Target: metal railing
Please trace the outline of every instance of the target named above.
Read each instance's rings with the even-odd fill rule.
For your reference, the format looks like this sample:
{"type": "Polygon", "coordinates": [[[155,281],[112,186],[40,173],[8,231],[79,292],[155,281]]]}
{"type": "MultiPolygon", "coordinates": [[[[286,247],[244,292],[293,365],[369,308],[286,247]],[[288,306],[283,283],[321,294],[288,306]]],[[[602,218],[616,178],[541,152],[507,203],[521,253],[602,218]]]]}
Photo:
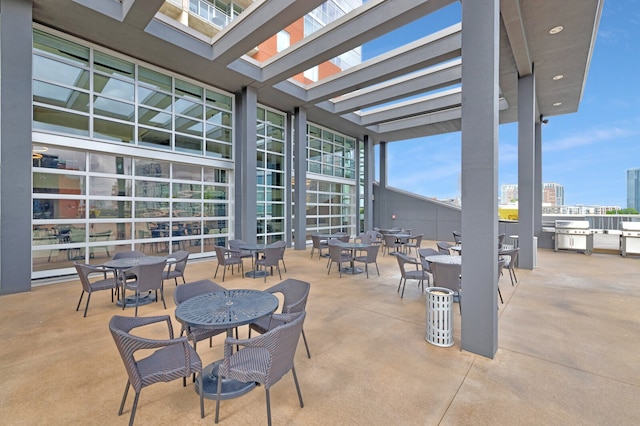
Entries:
{"type": "Polygon", "coordinates": [[[221,28],[223,28],[229,24],[234,18],[208,2],[203,0],[190,0],[189,10],[193,13],[221,28]]]}

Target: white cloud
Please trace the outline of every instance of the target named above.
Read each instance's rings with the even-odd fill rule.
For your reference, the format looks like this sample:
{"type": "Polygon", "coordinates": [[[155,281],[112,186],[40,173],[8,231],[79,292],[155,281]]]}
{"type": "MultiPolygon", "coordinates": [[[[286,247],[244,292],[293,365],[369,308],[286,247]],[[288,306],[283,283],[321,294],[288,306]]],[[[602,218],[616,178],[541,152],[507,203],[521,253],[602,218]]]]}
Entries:
{"type": "Polygon", "coordinates": [[[618,127],[612,127],[610,128],[590,129],[578,134],[554,140],[543,141],[543,152],[555,152],[569,150],[590,145],[606,142],[621,138],[625,138],[633,135],[638,132],[618,127]]]}

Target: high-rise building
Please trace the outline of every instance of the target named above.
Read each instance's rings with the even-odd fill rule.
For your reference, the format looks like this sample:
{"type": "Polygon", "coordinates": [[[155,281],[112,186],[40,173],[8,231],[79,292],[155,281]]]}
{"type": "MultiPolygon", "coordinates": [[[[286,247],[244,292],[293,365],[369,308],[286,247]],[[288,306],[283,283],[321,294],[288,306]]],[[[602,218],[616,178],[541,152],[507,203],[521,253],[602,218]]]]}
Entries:
{"type": "Polygon", "coordinates": [[[547,204],[551,206],[560,206],[564,205],[564,188],[561,184],[555,183],[543,183],[543,195],[542,193],[543,200],[543,204],[547,204]]]}
{"type": "Polygon", "coordinates": [[[636,168],[627,170],[627,208],[632,208],[640,211],[640,168],[636,168]]]}
{"type": "Polygon", "coordinates": [[[501,186],[501,190],[500,203],[504,205],[507,204],[512,204],[518,201],[518,184],[503,184],[501,186]]]}

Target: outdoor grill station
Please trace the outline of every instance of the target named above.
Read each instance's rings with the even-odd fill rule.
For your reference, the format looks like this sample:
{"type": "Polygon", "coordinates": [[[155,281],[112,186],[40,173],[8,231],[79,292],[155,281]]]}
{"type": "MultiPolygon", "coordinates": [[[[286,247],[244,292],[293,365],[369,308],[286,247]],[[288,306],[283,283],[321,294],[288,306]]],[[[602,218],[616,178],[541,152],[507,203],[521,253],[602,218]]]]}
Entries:
{"type": "Polygon", "coordinates": [[[625,257],[629,254],[640,254],[640,222],[632,222],[626,221],[620,223],[620,227],[621,231],[620,240],[621,255],[625,257]]]}
{"type": "MultiPolygon", "coordinates": [[[[593,251],[593,233],[590,227],[589,221],[583,220],[556,220],[555,225],[555,240],[554,251],[563,250],[570,250],[581,251],[587,255],[591,255],[593,251]]],[[[640,239],[639,246],[640,248],[640,239]]]]}

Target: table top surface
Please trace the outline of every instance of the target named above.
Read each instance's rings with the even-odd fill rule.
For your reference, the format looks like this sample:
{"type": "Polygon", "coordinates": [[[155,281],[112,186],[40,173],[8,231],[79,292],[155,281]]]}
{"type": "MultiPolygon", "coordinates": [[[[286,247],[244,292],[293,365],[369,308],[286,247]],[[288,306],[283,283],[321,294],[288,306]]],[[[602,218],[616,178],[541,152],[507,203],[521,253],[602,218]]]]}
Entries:
{"type": "Polygon", "coordinates": [[[454,255],[446,255],[442,254],[444,255],[438,255],[426,256],[425,259],[426,261],[434,263],[461,264],[462,260],[462,256],[454,255]]]}
{"type": "Polygon", "coordinates": [[[364,249],[368,248],[371,244],[361,243],[354,243],[348,242],[350,243],[339,241],[337,245],[344,248],[355,249],[364,249]]]}
{"type": "Polygon", "coordinates": [[[130,268],[139,265],[147,265],[165,262],[167,261],[167,258],[163,256],[143,256],[141,257],[136,257],[113,259],[108,261],[102,264],[104,267],[117,269],[122,268],[130,268]]]}
{"type": "Polygon", "coordinates": [[[205,327],[215,329],[226,329],[250,323],[261,317],[272,314],[278,308],[278,299],[273,294],[263,291],[247,289],[233,289],[202,294],[182,302],[175,310],[175,317],[181,322],[193,327],[205,327]]]}
{"type": "Polygon", "coordinates": [[[265,244],[244,244],[237,246],[242,250],[247,250],[251,251],[256,250],[263,250],[268,246],[265,244]]]}

